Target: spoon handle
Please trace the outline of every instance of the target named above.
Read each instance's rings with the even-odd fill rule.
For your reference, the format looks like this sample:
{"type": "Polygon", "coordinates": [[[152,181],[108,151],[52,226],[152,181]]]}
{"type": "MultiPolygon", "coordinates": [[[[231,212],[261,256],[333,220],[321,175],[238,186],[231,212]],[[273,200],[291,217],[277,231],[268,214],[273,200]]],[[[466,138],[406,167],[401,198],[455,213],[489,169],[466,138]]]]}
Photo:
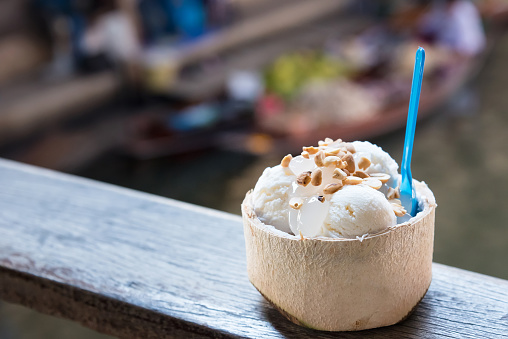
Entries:
{"type": "Polygon", "coordinates": [[[417,117],[422,82],[425,56],[425,52],[423,48],[419,47],[416,54],[412,83],[407,122],[401,171],[402,178],[401,185],[401,194],[407,195],[411,197],[411,207],[408,211],[413,217],[416,210],[416,202],[412,182],[411,168],[410,168],[417,117]]]}

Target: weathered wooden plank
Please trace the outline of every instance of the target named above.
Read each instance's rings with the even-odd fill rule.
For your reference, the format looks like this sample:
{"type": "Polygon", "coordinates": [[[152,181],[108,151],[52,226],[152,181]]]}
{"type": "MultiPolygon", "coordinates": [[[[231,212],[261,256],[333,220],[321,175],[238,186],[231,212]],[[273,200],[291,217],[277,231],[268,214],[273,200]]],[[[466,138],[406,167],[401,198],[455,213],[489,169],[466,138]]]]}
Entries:
{"type": "Polygon", "coordinates": [[[374,338],[424,338],[428,337],[499,338],[508,335],[508,281],[435,264],[433,281],[428,293],[413,315],[401,324],[385,328],[359,332],[337,334],[307,330],[290,323],[268,304],[250,284],[246,274],[243,236],[240,217],[138,192],[8,161],[0,160],[0,298],[25,305],[43,312],[71,319],[102,332],[122,337],[158,338],[163,337],[275,337],[356,338],[368,336],[374,338]]]}

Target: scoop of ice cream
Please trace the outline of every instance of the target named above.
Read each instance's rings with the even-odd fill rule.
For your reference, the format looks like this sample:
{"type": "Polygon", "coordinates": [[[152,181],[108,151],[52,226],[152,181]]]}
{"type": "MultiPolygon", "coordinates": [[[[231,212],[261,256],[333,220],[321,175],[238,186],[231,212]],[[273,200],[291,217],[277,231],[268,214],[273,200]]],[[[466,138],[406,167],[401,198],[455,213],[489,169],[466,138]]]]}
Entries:
{"type": "Polygon", "coordinates": [[[362,157],[366,157],[371,161],[371,165],[365,172],[370,174],[374,173],[384,173],[388,174],[392,177],[388,182],[388,186],[393,187],[397,186],[398,174],[398,165],[396,161],[386,152],[382,148],[367,141],[355,141],[351,143],[354,147],[357,152],[353,155],[356,161],[362,157]]]}
{"type": "Polygon", "coordinates": [[[332,195],[327,216],[324,222],[325,228],[329,231],[331,236],[352,238],[369,233],[370,234],[376,233],[396,224],[396,217],[391,205],[382,193],[366,185],[348,185],[332,195]]]}
{"type": "Polygon", "coordinates": [[[266,168],[256,184],[252,194],[255,213],[262,222],[268,225],[271,225],[282,231],[290,233],[291,231],[288,220],[289,216],[289,193],[292,187],[292,183],[296,181],[296,177],[286,170],[280,165],[270,168],[266,168]]]}

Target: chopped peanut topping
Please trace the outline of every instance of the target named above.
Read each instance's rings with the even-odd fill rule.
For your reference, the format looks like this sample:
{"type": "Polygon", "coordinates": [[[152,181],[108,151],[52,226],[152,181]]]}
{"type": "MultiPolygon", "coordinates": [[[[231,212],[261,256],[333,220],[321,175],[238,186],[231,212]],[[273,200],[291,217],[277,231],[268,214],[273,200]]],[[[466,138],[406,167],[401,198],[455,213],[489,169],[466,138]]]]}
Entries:
{"type": "Polygon", "coordinates": [[[301,185],[305,187],[306,186],[310,183],[311,179],[311,175],[312,173],[311,171],[307,171],[300,174],[297,178],[297,184],[301,185]]]}
{"type": "Polygon", "coordinates": [[[336,168],[333,173],[332,178],[335,179],[344,180],[347,176],[347,174],[342,170],[338,168],[336,168]]]}
{"type": "Polygon", "coordinates": [[[327,149],[325,152],[325,156],[334,156],[338,154],[341,150],[338,148],[334,149],[327,149]]]}
{"type": "Polygon", "coordinates": [[[406,210],[404,208],[401,204],[393,203],[391,203],[392,208],[396,216],[401,217],[405,215],[406,214],[406,210]]]}
{"type": "Polygon", "coordinates": [[[391,177],[389,174],[383,173],[371,173],[370,176],[371,177],[375,178],[379,180],[383,183],[385,183],[389,181],[391,177]]]}
{"type": "Polygon", "coordinates": [[[392,200],[400,198],[400,192],[398,188],[396,189],[392,189],[394,188],[389,187],[386,196],[388,200],[392,200]]]}
{"type": "Polygon", "coordinates": [[[350,143],[346,143],[345,147],[347,151],[348,151],[354,154],[355,153],[356,153],[355,147],[350,143]]]}
{"type": "Polygon", "coordinates": [[[359,177],[353,176],[349,176],[344,179],[343,183],[347,185],[354,185],[361,184],[363,181],[363,179],[359,177]]]}
{"type": "MultiPolygon", "coordinates": [[[[333,169],[332,179],[338,180],[338,182],[327,184],[323,189],[323,194],[333,194],[341,189],[346,185],[354,185],[363,184],[378,190],[391,179],[391,175],[384,173],[367,173],[367,169],[373,164],[368,157],[360,157],[356,163],[353,154],[356,154],[356,150],[353,144],[344,142],[340,139],[334,141],[328,137],[324,140],[320,140],[317,147],[314,146],[302,147],[301,156],[306,159],[311,159],[310,155],[314,155],[313,159],[318,168],[313,171],[307,171],[298,175],[296,180],[297,184],[306,187],[310,183],[315,187],[323,185],[323,170],[327,173],[333,169]],[[321,167],[328,167],[333,166],[332,168],[321,169],[321,167]]],[[[404,215],[406,212],[400,202],[397,198],[401,197],[399,189],[388,188],[386,196],[392,206],[394,213],[398,216],[404,215]]],[[[288,176],[293,173],[289,167],[293,158],[291,154],[287,154],[282,160],[281,165],[288,176]]],[[[299,209],[304,202],[303,198],[295,197],[290,200],[289,204],[294,209],[299,209]]],[[[325,195],[319,195],[317,199],[321,202],[325,201],[325,195]]]]}
{"type": "Polygon", "coordinates": [[[323,167],[324,165],[324,152],[322,151],[318,151],[314,158],[314,160],[315,164],[319,167],[323,167]]]}
{"type": "Polygon", "coordinates": [[[292,155],[290,154],[287,155],[282,159],[281,164],[282,167],[289,167],[289,165],[292,159],[292,155]]]}
{"type": "Polygon", "coordinates": [[[346,154],[342,159],[342,161],[346,163],[346,165],[345,169],[349,170],[348,171],[348,172],[353,173],[355,172],[355,162],[353,156],[350,154],[346,154]]]}
{"type": "Polygon", "coordinates": [[[319,148],[313,147],[315,146],[311,146],[309,147],[305,147],[301,148],[304,149],[302,150],[308,152],[310,155],[315,154],[319,151],[319,148]]]}
{"type": "Polygon", "coordinates": [[[371,165],[371,161],[367,158],[362,156],[358,162],[358,167],[361,169],[365,170],[371,165]]]}
{"type": "Polygon", "coordinates": [[[337,165],[337,168],[341,169],[345,169],[347,167],[347,163],[341,160],[339,162],[338,160],[336,167],[337,165]]]}
{"type": "Polygon", "coordinates": [[[378,188],[379,190],[382,186],[382,182],[380,180],[373,178],[367,178],[363,180],[363,184],[365,184],[377,190],[378,188]]]}
{"type": "Polygon", "coordinates": [[[332,194],[336,192],[342,188],[343,186],[342,182],[338,182],[340,183],[334,183],[326,185],[323,191],[326,194],[332,194]]]}
{"type": "Polygon", "coordinates": [[[341,162],[340,158],[339,158],[335,156],[328,156],[326,157],[325,157],[323,162],[325,167],[327,167],[331,165],[337,166],[337,164],[340,160],[341,162]]]}
{"type": "Polygon", "coordinates": [[[352,174],[355,176],[362,178],[368,178],[369,176],[368,174],[362,171],[359,170],[354,173],[352,174]]]}
{"type": "Polygon", "coordinates": [[[317,186],[321,185],[322,181],[322,172],[319,168],[312,172],[311,179],[311,183],[313,186],[317,186]]]}
{"type": "Polygon", "coordinates": [[[291,208],[296,209],[300,209],[303,204],[303,198],[295,197],[294,197],[290,199],[289,204],[291,208]]]}

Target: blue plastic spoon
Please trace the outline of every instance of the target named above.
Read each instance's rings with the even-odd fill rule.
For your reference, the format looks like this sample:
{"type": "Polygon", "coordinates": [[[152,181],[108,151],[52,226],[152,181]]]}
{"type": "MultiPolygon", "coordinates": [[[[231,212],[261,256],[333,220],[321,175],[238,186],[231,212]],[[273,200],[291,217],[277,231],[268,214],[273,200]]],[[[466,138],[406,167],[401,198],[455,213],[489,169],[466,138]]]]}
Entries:
{"type": "Polygon", "coordinates": [[[417,116],[422,82],[424,68],[425,52],[423,48],[419,47],[416,53],[415,63],[413,75],[406,130],[402,162],[401,167],[401,178],[402,176],[400,191],[402,205],[411,216],[415,216],[417,208],[417,203],[416,194],[413,185],[410,165],[411,161],[417,116]]]}

